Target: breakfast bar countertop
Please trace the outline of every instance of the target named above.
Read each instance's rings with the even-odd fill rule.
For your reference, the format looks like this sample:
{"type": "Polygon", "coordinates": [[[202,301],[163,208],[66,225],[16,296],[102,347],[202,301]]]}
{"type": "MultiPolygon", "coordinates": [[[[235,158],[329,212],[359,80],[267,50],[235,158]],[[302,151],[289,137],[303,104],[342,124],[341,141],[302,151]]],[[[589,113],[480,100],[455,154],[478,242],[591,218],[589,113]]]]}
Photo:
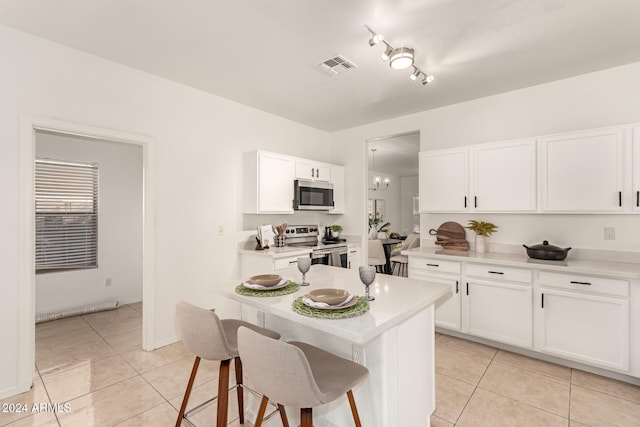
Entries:
{"type": "MultiPolygon", "coordinates": [[[[364,295],[364,286],[359,278],[358,269],[346,269],[314,264],[305,278],[312,285],[301,287],[292,294],[275,297],[255,297],[239,295],[235,292],[235,288],[243,279],[237,279],[220,284],[212,289],[215,293],[259,310],[344,339],[357,344],[364,344],[433,304],[439,299],[451,293],[450,287],[441,284],[380,274],[376,275],[375,281],[370,288],[371,293],[376,299],[370,302],[370,310],[359,316],[346,319],[326,319],[303,316],[294,312],[291,307],[294,300],[314,289],[329,288],[337,288],[346,290],[355,295],[360,296],[364,295]]],[[[301,275],[296,267],[278,271],[284,278],[300,283],[301,275]]]]}

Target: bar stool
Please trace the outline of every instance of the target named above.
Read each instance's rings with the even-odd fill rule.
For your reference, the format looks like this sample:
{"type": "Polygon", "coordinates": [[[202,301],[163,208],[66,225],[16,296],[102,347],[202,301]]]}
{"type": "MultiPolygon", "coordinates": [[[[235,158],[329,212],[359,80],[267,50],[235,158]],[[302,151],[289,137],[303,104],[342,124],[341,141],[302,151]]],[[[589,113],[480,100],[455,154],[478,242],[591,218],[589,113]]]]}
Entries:
{"type": "Polygon", "coordinates": [[[408,261],[408,256],[401,254],[401,251],[415,248],[419,246],[420,244],[419,234],[415,233],[411,233],[404,241],[401,248],[391,253],[392,274],[394,274],[397,266],[398,266],[398,275],[407,277],[408,273],[407,271],[408,261]]]}
{"type": "Polygon", "coordinates": [[[189,380],[176,423],[176,427],[181,425],[183,418],[187,419],[188,413],[185,412],[199,365],[201,359],[220,361],[217,396],[199,405],[190,411],[197,409],[218,398],[217,415],[217,427],[227,426],[228,410],[229,376],[231,359],[235,361],[236,386],[232,387],[237,389],[240,423],[244,424],[244,411],[242,363],[238,353],[237,344],[237,334],[238,328],[243,327],[254,331],[258,335],[274,341],[280,338],[279,333],[239,320],[231,319],[220,319],[213,311],[184,302],[177,302],[176,307],[176,326],[186,348],[196,356],[189,380]]]}
{"type": "Polygon", "coordinates": [[[247,328],[241,327],[238,331],[238,349],[244,364],[246,374],[252,381],[257,392],[263,395],[254,427],[261,427],[267,404],[270,398],[277,403],[284,427],[289,426],[284,407],[286,405],[301,408],[301,427],[313,427],[312,408],[335,400],[346,392],[348,398],[355,425],[361,427],[361,424],[352,391],[353,388],[368,376],[368,370],[363,366],[308,344],[300,342],[283,342],[269,339],[247,328]]]}
{"type": "Polygon", "coordinates": [[[386,257],[383,246],[381,241],[377,239],[368,240],[368,265],[372,266],[376,266],[376,271],[380,272],[384,272],[384,267],[386,264],[386,257]]]}

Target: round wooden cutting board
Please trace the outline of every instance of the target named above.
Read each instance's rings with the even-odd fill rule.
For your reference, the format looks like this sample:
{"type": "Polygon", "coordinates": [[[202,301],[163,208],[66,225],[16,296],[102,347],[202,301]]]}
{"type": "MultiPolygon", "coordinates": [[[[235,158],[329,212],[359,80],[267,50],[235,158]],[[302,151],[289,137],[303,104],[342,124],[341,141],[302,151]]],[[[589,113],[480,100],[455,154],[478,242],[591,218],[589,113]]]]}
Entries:
{"type": "Polygon", "coordinates": [[[459,250],[469,250],[469,245],[465,238],[466,232],[463,226],[455,222],[444,222],[437,230],[431,229],[430,234],[436,236],[436,244],[441,246],[446,249],[459,250]]]}

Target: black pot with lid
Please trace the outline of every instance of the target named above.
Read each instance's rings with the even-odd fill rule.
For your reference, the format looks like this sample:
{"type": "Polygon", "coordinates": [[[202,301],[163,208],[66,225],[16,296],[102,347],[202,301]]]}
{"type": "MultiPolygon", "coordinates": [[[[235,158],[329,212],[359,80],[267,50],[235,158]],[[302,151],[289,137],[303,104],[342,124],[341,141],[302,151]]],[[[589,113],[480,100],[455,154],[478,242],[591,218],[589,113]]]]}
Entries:
{"type": "Polygon", "coordinates": [[[563,260],[567,257],[568,251],[572,248],[561,248],[557,246],[549,244],[550,243],[546,240],[541,244],[537,244],[529,247],[523,244],[527,251],[528,256],[535,259],[548,260],[563,260]]]}

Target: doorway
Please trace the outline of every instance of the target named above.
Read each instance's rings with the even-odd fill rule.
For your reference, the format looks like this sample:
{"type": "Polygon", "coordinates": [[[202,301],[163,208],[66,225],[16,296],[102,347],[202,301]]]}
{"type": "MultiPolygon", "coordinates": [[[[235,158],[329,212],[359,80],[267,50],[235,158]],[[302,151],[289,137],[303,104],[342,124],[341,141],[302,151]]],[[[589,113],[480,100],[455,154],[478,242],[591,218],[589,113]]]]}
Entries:
{"type": "Polygon", "coordinates": [[[19,333],[17,387],[19,392],[27,391],[31,385],[34,373],[35,359],[35,224],[34,192],[36,147],[37,132],[45,132],[80,138],[87,141],[100,140],[123,144],[132,144],[142,147],[143,206],[142,227],[142,280],[143,320],[142,349],[149,351],[154,349],[154,327],[155,322],[154,299],[154,262],[155,221],[154,198],[155,173],[153,164],[154,152],[153,138],[135,134],[59,121],[47,118],[22,115],[19,121],[19,195],[18,208],[19,216],[18,281],[19,285],[18,304],[19,308],[18,329],[19,333]]]}
{"type": "Polygon", "coordinates": [[[370,233],[372,227],[384,228],[387,233],[396,233],[401,236],[405,236],[413,232],[419,232],[420,224],[420,216],[415,208],[419,191],[419,166],[420,134],[419,130],[410,132],[370,139],[366,142],[367,168],[367,213],[370,233]]]}

